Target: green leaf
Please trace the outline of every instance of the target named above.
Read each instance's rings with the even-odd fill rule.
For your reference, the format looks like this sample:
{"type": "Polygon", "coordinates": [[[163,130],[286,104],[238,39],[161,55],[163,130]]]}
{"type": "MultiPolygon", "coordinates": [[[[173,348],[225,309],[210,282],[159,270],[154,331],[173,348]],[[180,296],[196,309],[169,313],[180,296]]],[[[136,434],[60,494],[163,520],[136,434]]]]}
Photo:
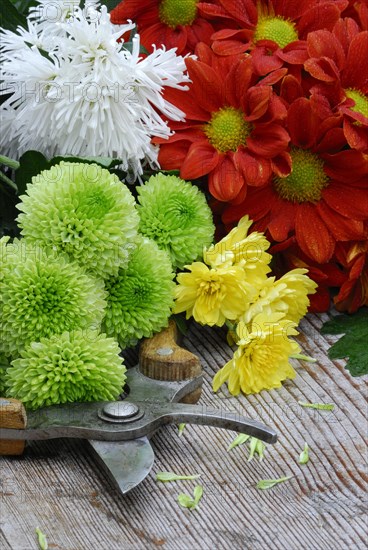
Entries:
{"type": "Polygon", "coordinates": [[[36,6],[38,2],[36,1],[38,0],[10,0],[11,2],[17,10],[19,12],[24,15],[28,15],[29,9],[32,6],[36,6]]]}
{"type": "Polygon", "coordinates": [[[315,363],[317,361],[316,359],[306,355],[297,353],[297,354],[290,355],[289,357],[307,362],[315,363]]]}
{"type": "Polygon", "coordinates": [[[38,542],[40,550],[46,550],[48,549],[48,545],[46,537],[44,533],[38,528],[37,527],[35,531],[38,537],[38,542]]]}
{"type": "Polygon", "coordinates": [[[260,461],[263,460],[264,456],[265,444],[260,440],[254,437],[251,438],[250,447],[250,453],[248,458],[248,462],[250,462],[253,458],[255,453],[257,453],[260,461]]]}
{"type": "Polygon", "coordinates": [[[181,314],[173,314],[172,317],[173,318],[175,322],[179,332],[184,336],[186,336],[188,332],[188,326],[185,317],[185,315],[181,314]]]}
{"type": "Polygon", "coordinates": [[[21,157],[19,161],[20,165],[15,174],[15,181],[18,188],[18,193],[22,194],[25,192],[27,184],[32,182],[32,177],[49,168],[49,163],[45,157],[39,152],[30,150],[24,153],[21,157]]]}
{"type": "Polygon", "coordinates": [[[304,450],[300,453],[299,458],[299,463],[302,464],[306,464],[309,460],[309,448],[307,443],[305,443],[304,448],[304,450]]]}
{"type": "Polygon", "coordinates": [[[194,501],[189,495],[182,493],[180,494],[179,494],[177,498],[178,502],[181,506],[186,508],[193,509],[195,505],[194,506],[194,501]]]}
{"type": "Polygon", "coordinates": [[[231,443],[227,449],[227,453],[228,452],[234,448],[245,443],[250,437],[249,435],[245,434],[238,434],[235,438],[231,443]]]}
{"type": "Polygon", "coordinates": [[[258,481],[257,486],[258,489],[265,490],[269,489],[276,485],[276,484],[284,482],[292,478],[294,476],[287,476],[282,478],[274,479],[266,479],[258,481]]]}
{"type": "Polygon", "coordinates": [[[107,6],[107,8],[109,12],[113,9],[120,3],[121,3],[121,0],[102,0],[102,4],[107,6]]]}
{"type": "Polygon", "coordinates": [[[197,506],[199,502],[203,495],[203,488],[201,485],[197,485],[194,489],[193,493],[195,506],[197,506]]]}
{"type": "Polygon", "coordinates": [[[26,27],[27,25],[25,16],[21,13],[17,9],[10,0],[1,0],[0,21],[0,25],[3,29],[7,29],[15,32],[18,26],[26,27]]]}
{"type": "Polygon", "coordinates": [[[368,374],[368,348],[367,344],[368,338],[368,308],[365,307],[360,309],[357,313],[350,315],[339,315],[324,324],[321,330],[321,334],[346,334],[330,347],[328,354],[331,359],[349,358],[346,367],[354,377],[368,374]]]}
{"type": "Polygon", "coordinates": [[[313,403],[309,403],[298,401],[298,404],[301,406],[306,408],[310,408],[318,410],[326,410],[330,411],[334,410],[334,404],[313,403]]]}
{"type": "Polygon", "coordinates": [[[185,423],[181,423],[180,425],[179,423],[178,430],[178,436],[181,437],[181,435],[182,435],[186,425],[185,423]]]}
{"type": "Polygon", "coordinates": [[[200,477],[200,474],[190,475],[178,475],[172,472],[158,472],[156,475],[156,480],[158,481],[165,482],[169,482],[181,480],[192,480],[196,479],[200,477]]]}
{"type": "Polygon", "coordinates": [[[177,498],[179,504],[183,507],[193,510],[196,508],[199,502],[203,495],[203,487],[200,485],[198,485],[194,488],[193,495],[194,498],[192,498],[188,495],[183,493],[179,494],[177,498]]]}

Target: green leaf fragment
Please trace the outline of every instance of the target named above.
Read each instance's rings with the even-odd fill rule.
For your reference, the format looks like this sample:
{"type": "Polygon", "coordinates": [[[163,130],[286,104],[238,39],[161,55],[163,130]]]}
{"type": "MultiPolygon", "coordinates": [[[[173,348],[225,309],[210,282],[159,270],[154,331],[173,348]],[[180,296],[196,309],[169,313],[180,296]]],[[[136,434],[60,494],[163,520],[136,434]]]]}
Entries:
{"type": "Polygon", "coordinates": [[[239,434],[236,437],[229,446],[227,450],[228,452],[237,446],[244,444],[250,437],[249,435],[243,434],[239,434]]]}
{"type": "Polygon", "coordinates": [[[299,353],[289,356],[292,358],[300,360],[307,362],[311,362],[314,363],[317,361],[316,359],[309,356],[302,354],[297,354],[299,353]]]}
{"type": "Polygon", "coordinates": [[[194,498],[192,498],[188,495],[183,493],[179,494],[177,499],[179,504],[183,507],[193,510],[196,508],[199,502],[203,495],[203,487],[200,485],[198,485],[194,488],[193,495],[194,498]]]}
{"type": "Polygon", "coordinates": [[[250,451],[248,459],[248,463],[249,462],[254,458],[254,454],[257,453],[259,457],[260,462],[264,457],[265,444],[260,440],[254,437],[252,437],[250,443],[250,451]]]}
{"type": "Polygon", "coordinates": [[[319,403],[309,403],[298,401],[298,404],[303,407],[308,408],[310,408],[318,410],[327,410],[331,411],[334,410],[335,405],[331,403],[327,404],[319,403]]]}
{"type": "Polygon", "coordinates": [[[193,480],[199,478],[201,474],[189,475],[178,475],[172,472],[158,472],[156,475],[156,481],[167,482],[169,482],[181,480],[193,480]]]}
{"type": "Polygon", "coordinates": [[[36,528],[35,531],[38,537],[38,541],[39,547],[41,550],[47,550],[48,548],[48,543],[46,537],[46,535],[38,528],[36,528]]]}
{"type": "Polygon", "coordinates": [[[346,367],[354,377],[368,374],[368,348],[367,344],[368,336],[368,308],[364,307],[352,315],[339,315],[324,324],[321,329],[322,334],[345,334],[329,349],[328,354],[331,359],[336,359],[349,358],[346,367]]]}
{"type": "Polygon", "coordinates": [[[181,423],[180,425],[179,423],[178,430],[178,436],[181,437],[181,435],[182,435],[186,425],[185,423],[181,423]]]}
{"type": "Polygon", "coordinates": [[[195,505],[197,505],[202,497],[203,495],[203,488],[201,485],[197,485],[194,489],[193,493],[195,505]]]}
{"type": "Polygon", "coordinates": [[[266,479],[258,481],[257,486],[256,486],[258,489],[265,490],[269,489],[276,485],[276,484],[284,482],[292,478],[294,476],[287,476],[282,478],[274,479],[266,479]]]}
{"type": "Polygon", "coordinates": [[[306,464],[309,460],[309,448],[307,443],[305,443],[304,448],[304,450],[300,453],[299,458],[299,463],[302,464],[306,464]]]}

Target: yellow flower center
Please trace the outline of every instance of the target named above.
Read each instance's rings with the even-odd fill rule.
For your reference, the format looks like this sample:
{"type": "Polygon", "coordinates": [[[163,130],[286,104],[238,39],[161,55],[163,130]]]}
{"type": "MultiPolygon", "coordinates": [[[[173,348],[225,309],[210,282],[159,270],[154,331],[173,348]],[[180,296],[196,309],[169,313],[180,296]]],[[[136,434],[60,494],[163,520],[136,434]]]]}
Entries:
{"type": "Polygon", "coordinates": [[[159,7],[159,17],[161,22],[174,29],[180,25],[184,26],[187,25],[191,25],[196,18],[197,14],[197,0],[161,0],[159,7]]]}
{"type": "Polygon", "coordinates": [[[315,154],[309,151],[297,148],[293,148],[291,152],[292,164],[292,172],[286,178],[274,177],[274,183],[276,190],[280,197],[295,203],[312,202],[319,202],[322,190],[329,184],[329,179],[323,170],[324,165],[323,161],[315,154]]]}
{"type": "Polygon", "coordinates": [[[292,42],[298,40],[298,35],[293,22],[284,19],[280,16],[260,15],[258,21],[254,35],[254,42],[258,42],[260,40],[270,40],[276,43],[281,48],[283,48],[292,42]]]}
{"type": "Polygon", "coordinates": [[[367,97],[363,95],[360,91],[352,89],[346,89],[345,92],[346,96],[351,99],[354,100],[355,104],[351,109],[354,111],[359,113],[368,118],[368,101],[367,97]]]}
{"type": "Polygon", "coordinates": [[[224,153],[228,151],[236,151],[239,146],[246,144],[246,139],[250,133],[251,129],[251,125],[245,121],[243,112],[232,107],[226,107],[221,109],[213,114],[210,121],[206,126],[204,131],[210,142],[219,152],[224,153]]]}
{"type": "Polygon", "coordinates": [[[221,283],[218,277],[214,274],[210,274],[208,280],[202,281],[200,283],[198,288],[197,295],[205,295],[209,298],[213,297],[213,296],[218,294],[221,290],[221,283]],[[214,281],[212,277],[214,277],[214,281]]]}

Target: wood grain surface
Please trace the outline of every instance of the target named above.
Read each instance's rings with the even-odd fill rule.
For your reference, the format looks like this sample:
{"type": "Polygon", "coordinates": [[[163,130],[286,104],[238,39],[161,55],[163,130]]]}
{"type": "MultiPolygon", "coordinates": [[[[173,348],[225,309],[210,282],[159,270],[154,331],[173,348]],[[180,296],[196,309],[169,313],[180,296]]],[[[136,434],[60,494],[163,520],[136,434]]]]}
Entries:
{"type": "MultiPolygon", "coordinates": [[[[327,350],[336,337],[320,336],[319,329],[328,315],[308,315],[301,325],[300,342],[305,352],[318,360],[316,364],[295,362],[297,377],[279,389],[253,396],[233,398],[224,387],[215,396],[210,388],[213,375],[229,358],[232,350],[225,344],[225,331],[193,326],[184,342],[188,349],[200,356],[205,373],[204,388],[200,403],[238,412],[272,425],[279,433],[279,443],[267,447],[265,460],[248,462],[246,444],[227,453],[227,447],[236,434],[224,430],[188,425],[179,439],[176,426],[165,427],[151,439],[157,457],[153,470],[141,485],[124,497],[118,493],[96,463],[85,442],[63,439],[29,444],[23,457],[0,457],[0,549],[31,550],[38,548],[35,532],[37,526],[47,535],[50,549],[76,550],[203,549],[261,550],[270,548],[288,550],[320,550],[365,548],[367,541],[367,521],[365,495],[367,486],[366,449],[367,421],[366,378],[353,378],[344,368],[345,361],[329,361],[327,350]],[[204,496],[197,511],[182,509],[175,501],[180,492],[191,493],[196,482],[156,483],[156,471],[173,471],[177,473],[201,473],[204,496]],[[254,486],[259,479],[276,478],[292,474],[292,479],[267,491],[260,491],[254,486]],[[306,409],[297,405],[299,400],[313,402],[332,402],[336,404],[334,412],[306,409]],[[306,441],[310,448],[310,462],[305,465],[298,465],[298,457],[306,441]]],[[[133,365],[137,357],[135,350],[126,353],[127,361],[133,365]]]]}

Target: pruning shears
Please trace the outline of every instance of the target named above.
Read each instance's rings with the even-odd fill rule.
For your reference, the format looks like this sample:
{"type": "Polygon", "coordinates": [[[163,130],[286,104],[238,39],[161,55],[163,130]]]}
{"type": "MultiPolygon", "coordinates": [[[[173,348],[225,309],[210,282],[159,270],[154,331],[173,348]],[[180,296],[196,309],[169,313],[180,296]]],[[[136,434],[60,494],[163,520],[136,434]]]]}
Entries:
{"type": "Polygon", "coordinates": [[[269,443],[276,443],[277,437],[275,430],[257,421],[245,418],[237,413],[192,404],[199,400],[202,384],[202,372],[198,357],[176,344],[177,335],[175,322],[171,322],[169,328],[142,343],[140,351],[139,364],[127,371],[127,382],[119,401],[111,402],[76,403],[46,407],[26,414],[21,402],[8,398],[0,398],[0,455],[22,454],[26,440],[45,440],[57,438],[78,438],[88,440],[91,448],[121,493],[125,494],[142,482],[149,473],[154,463],[154,452],[149,440],[158,428],[166,424],[193,423],[233,430],[250,435],[269,443]]]}

